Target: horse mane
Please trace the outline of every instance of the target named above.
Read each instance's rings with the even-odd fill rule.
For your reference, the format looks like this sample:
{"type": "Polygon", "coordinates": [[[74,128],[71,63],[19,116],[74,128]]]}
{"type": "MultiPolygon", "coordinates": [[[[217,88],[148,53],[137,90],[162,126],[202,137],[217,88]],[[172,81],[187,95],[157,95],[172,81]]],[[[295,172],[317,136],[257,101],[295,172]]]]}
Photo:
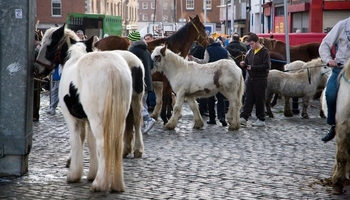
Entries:
{"type": "Polygon", "coordinates": [[[312,74],[316,73],[321,70],[322,65],[323,66],[326,66],[324,62],[320,59],[322,58],[315,58],[317,59],[313,59],[310,61],[305,63],[302,67],[303,69],[302,69],[297,72],[299,72],[303,71],[302,72],[306,71],[304,69],[308,69],[311,73],[312,74]]]}
{"type": "MultiPolygon", "coordinates": [[[[60,46],[67,42],[68,46],[70,46],[72,45],[70,39],[73,39],[77,41],[80,41],[80,39],[72,30],[65,28],[64,29],[64,34],[62,38],[58,41],[57,46],[60,46]]],[[[45,41],[50,41],[52,40],[52,36],[54,32],[60,28],[61,27],[54,27],[47,29],[42,40],[45,41]]]]}
{"type": "MultiPolygon", "coordinates": [[[[188,61],[179,55],[175,53],[169,49],[167,47],[165,54],[165,58],[167,59],[171,59],[172,63],[178,68],[181,68],[183,66],[187,66],[188,63],[194,63],[196,62],[188,61]]],[[[156,46],[155,52],[156,50],[159,54],[161,50],[161,48],[165,47],[163,46],[159,46],[157,48],[156,46]]]]}
{"type": "Polygon", "coordinates": [[[168,37],[167,36],[166,42],[167,44],[171,44],[175,43],[179,41],[181,41],[185,38],[188,37],[188,32],[189,34],[190,26],[193,24],[189,23],[187,23],[179,29],[176,33],[175,35],[175,33],[168,37]]]}
{"type": "Polygon", "coordinates": [[[68,49],[67,56],[68,60],[66,61],[73,59],[78,59],[80,58],[87,53],[86,49],[86,45],[82,42],[77,42],[79,43],[74,44],[68,49]]]}

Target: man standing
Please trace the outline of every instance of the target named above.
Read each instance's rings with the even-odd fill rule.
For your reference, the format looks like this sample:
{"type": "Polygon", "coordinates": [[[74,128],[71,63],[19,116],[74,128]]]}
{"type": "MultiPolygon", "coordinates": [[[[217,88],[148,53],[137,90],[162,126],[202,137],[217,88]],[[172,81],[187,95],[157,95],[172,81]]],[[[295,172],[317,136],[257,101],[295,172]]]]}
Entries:
{"type": "Polygon", "coordinates": [[[142,128],[142,133],[146,133],[154,126],[155,122],[156,121],[152,118],[151,118],[148,112],[147,103],[148,92],[152,91],[153,90],[152,83],[151,68],[153,67],[153,62],[151,58],[151,56],[148,50],[147,51],[147,46],[146,42],[142,40],[139,32],[138,31],[134,31],[130,33],[129,32],[128,38],[131,44],[129,48],[129,51],[136,55],[142,62],[144,66],[145,76],[144,75],[145,87],[145,92],[143,98],[143,104],[142,113],[144,124],[142,128]]]}
{"type": "Polygon", "coordinates": [[[322,139],[322,141],[327,142],[333,139],[336,133],[335,130],[336,120],[335,122],[337,96],[339,88],[337,78],[345,63],[350,57],[350,16],[349,18],[339,21],[323,39],[319,48],[319,53],[321,58],[323,62],[327,63],[328,66],[333,68],[332,73],[328,80],[325,93],[328,112],[327,120],[327,124],[331,125],[329,132],[322,139]],[[337,43],[338,48],[334,59],[332,58],[331,53],[332,47],[337,43]]]}
{"type": "Polygon", "coordinates": [[[269,51],[266,47],[262,46],[259,42],[259,38],[256,34],[252,33],[247,39],[252,49],[248,51],[246,55],[245,60],[240,63],[241,67],[246,67],[248,74],[245,81],[245,99],[244,103],[243,110],[240,115],[240,119],[241,125],[245,126],[249,117],[250,117],[254,104],[255,104],[256,113],[257,121],[251,125],[256,126],[265,126],[265,95],[267,84],[267,78],[271,65],[269,51]]]}

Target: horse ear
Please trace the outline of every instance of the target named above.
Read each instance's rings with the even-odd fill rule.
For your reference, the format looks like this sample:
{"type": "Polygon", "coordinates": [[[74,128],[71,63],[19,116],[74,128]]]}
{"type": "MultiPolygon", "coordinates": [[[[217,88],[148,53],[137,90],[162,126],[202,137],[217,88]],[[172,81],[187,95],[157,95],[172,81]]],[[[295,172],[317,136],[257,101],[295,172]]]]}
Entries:
{"type": "Polygon", "coordinates": [[[193,22],[193,18],[189,16],[191,22],[192,20],[193,22]]]}
{"type": "Polygon", "coordinates": [[[55,31],[54,31],[52,35],[53,35],[53,38],[59,38],[63,37],[65,28],[65,24],[62,25],[62,26],[55,31]]]}
{"type": "Polygon", "coordinates": [[[165,54],[167,48],[167,45],[165,45],[160,51],[161,54],[164,58],[165,54]]]}

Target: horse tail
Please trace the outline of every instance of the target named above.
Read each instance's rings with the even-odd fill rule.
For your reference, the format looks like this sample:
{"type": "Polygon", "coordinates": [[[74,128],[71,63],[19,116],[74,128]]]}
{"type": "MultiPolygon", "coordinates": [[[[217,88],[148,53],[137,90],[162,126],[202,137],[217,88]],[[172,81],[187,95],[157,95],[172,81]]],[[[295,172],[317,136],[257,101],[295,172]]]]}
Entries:
{"type": "Polygon", "coordinates": [[[106,84],[107,90],[105,103],[103,116],[104,138],[105,168],[105,172],[108,176],[112,173],[112,168],[114,165],[112,184],[119,182],[118,180],[123,180],[122,156],[123,152],[123,136],[125,128],[125,123],[127,114],[130,107],[131,100],[132,84],[130,71],[128,65],[124,66],[126,70],[121,69],[121,67],[116,67],[112,70],[117,73],[109,73],[107,79],[108,79],[106,84]],[[126,73],[129,69],[129,75],[126,73]],[[126,76],[130,76],[129,78],[126,76]]]}

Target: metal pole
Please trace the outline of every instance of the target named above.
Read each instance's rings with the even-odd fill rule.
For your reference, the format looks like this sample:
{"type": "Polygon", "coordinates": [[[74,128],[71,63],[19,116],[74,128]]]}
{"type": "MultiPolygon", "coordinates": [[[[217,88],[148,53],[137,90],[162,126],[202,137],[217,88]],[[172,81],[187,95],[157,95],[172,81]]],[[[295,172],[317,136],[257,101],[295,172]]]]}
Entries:
{"type": "Polygon", "coordinates": [[[204,14],[204,25],[206,25],[207,13],[207,11],[206,0],[203,0],[203,4],[204,14]]]}
{"type": "Polygon", "coordinates": [[[231,0],[231,33],[232,35],[235,31],[236,33],[234,25],[235,16],[233,15],[235,15],[234,10],[234,0],[231,0]]]}
{"type": "Polygon", "coordinates": [[[183,2],[182,1],[184,0],[180,0],[181,8],[181,26],[183,26],[183,18],[184,20],[183,11],[183,2]]]}
{"type": "Polygon", "coordinates": [[[225,27],[224,34],[227,34],[228,22],[228,0],[226,0],[226,12],[225,27]]]}
{"type": "Polygon", "coordinates": [[[284,0],[284,23],[285,35],[286,51],[286,59],[288,65],[290,62],[290,46],[289,35],[288,14],[288,7],[287,0],[284,0]]]}

